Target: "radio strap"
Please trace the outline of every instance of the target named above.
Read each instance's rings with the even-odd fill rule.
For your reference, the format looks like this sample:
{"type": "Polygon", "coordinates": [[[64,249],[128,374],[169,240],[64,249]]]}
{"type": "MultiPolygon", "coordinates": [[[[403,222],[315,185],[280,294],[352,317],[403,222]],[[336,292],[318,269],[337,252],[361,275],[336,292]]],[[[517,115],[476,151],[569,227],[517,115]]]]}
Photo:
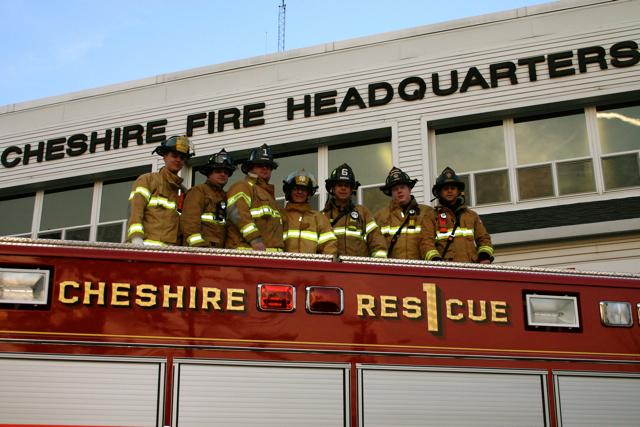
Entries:
{"type": "Polygon", "coordinates": [[[459,225],[459,220],[460,210],[456,210],[455,214],[454,225],[451,234],[447,237],[447,241],[444,249],[441,255],[442,259],[445,260],[445,256],[448,250],[454,239],[455,235],[455,233],[459,225]]]}
{"type": "MultiPolygon", "coordinates": [[[[392,238],[389,245],[387,253],[391,255],[392,251],[398,240],[402,230],[406,225],[412,215],[408,213],[407,214],[405,218],[405,219],[392,238]]],[[[408,209],[407,212],[408,212],[412,209],[408,209]]],[[[417,212],[417,207],[416,210],[417,212]]]]}

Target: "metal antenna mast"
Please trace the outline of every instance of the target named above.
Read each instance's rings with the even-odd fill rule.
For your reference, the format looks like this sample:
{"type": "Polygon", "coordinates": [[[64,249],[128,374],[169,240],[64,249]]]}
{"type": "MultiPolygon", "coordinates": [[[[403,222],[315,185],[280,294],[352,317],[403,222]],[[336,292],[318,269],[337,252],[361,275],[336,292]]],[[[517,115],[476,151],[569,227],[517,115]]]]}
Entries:
{"type": "Polygon", "coordinates": [[[278,6],[279,10],[278,19],[278,51],[285,51],[285,33],[286,11],[286,5],[285,0],[282,0],[281,4],[278,6]]]}

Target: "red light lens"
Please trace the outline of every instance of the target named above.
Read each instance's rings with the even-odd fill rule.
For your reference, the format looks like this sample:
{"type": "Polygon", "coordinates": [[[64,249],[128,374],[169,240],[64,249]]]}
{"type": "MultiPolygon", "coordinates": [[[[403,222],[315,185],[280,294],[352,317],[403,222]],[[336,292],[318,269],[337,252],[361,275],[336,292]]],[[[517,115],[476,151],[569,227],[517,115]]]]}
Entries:
{"type": "Polygon", "coordinates": [[[279,311],[290,312],[295,310],[295,288],[289,285],[259,284],[258,287],[258,308],[263,311],[279,311]]]}
{"type": "Polygon", "coordinates": [[[310,286],[306,288],[307,293],[306,308],[309,313],[330,314],[341,314],[343,311],[343,292],[342,288],[332,287],[310,286]]]}

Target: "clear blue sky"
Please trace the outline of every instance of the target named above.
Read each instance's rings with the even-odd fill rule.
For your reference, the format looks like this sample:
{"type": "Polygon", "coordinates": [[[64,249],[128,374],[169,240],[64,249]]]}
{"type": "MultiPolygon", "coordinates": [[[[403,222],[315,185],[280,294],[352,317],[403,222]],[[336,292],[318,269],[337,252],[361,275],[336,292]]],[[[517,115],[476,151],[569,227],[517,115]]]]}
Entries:
{"type": "MultiPolygon", "coordinates": [[[[56,0],[0,0],[0,14],[3,22],[0,28],[0,49],[2,61],[0,68],[0,105],[4,105],[172,72],[277,52],[278,8],[281,0],[56,0]]],[[[544,3],[540,0],[386,0],[286,0],[286,50],[293,49],[472,16],[544,3]]]]}

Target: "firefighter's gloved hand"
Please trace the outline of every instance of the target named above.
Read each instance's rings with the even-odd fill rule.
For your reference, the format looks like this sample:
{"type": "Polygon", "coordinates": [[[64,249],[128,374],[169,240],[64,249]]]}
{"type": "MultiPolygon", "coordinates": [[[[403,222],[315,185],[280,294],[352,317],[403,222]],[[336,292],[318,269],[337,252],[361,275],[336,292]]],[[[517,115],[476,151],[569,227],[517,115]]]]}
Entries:
{"type": "Polygon", "coordinates": [[[131,243],[135,246],[143,246],[144,244],[143,238],[138,236],[134,236],[131,240],[131,243]]]}

